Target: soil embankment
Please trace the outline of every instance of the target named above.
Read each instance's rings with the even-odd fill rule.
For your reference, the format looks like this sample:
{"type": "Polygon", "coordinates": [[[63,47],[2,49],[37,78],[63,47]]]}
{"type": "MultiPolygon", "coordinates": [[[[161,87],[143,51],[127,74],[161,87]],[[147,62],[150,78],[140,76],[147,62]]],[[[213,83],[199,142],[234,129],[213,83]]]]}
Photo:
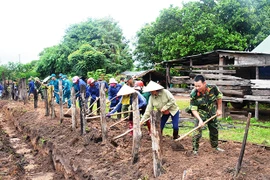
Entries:
{"type": "MultiPolygon", "coordinates": [[[[32,101],[27,106],[20,102],[8,102],[2,106],[2,112],[4,121],[2,125],[16,127],[16,133],[25,138],[24,142],[32,145],[32,151],[41,159],[35,158],[37,166],[31,172],[52,172],[52,179],[144,179],[154,179],[153,174],[153,168],[151,143],[151,139],[147,133],[147,129],[143,126],[142,130],[143,134],[138,163],[131,165],[132,137],[128,135],[122,138],[116,140],[117,148],[110,143],[106,144],[102,144],[100,125],[99,119],[94,119],[87,123],[87,134],[83,136],[80,135],[80,129],[72,131],[70,118],[65,118],[61,125],[58,117],[54,118],[44,116],[45,112],[42,103],[38,109],[33,109],[32,101]]],[[[191,153],[192,147],[190,136],[180,141],[185,148],[185,151],[175,151],[171,148],[174,143],[169,136],[162,139],[163,165],[166,172],[156,179],[182,179],[184,173],[185,179],[232,179],[240,151],[241,147],[241,143],[227,142],[224,143],[220,142],[220,147],[227,151],[220,153],[215,151],[211,148],[208,140],[201,139],[199,155],[195,156],[191,153]]],[[[247,144],[246,150],[242,165],[241,171],[237,179],[270,179],[270,151],[258,146],[247,144]]],[[[109,139],[124,132],[128,128],[127,121],[119,124],[108,132],[109,139]]],[[[18,176],[24,177],[27,162],[26,164],[21,164],[22,170],[18,176]]],[[[112,124],[116,121],[109,118],[108,125],[112,124]]],[[[1,167],[10,168],[1,163],[1,167]]],[[[26,152],[19,154],[24,156],[26,152]]],[[[56,114],[59,114],[57,107],[56,114]]]]}

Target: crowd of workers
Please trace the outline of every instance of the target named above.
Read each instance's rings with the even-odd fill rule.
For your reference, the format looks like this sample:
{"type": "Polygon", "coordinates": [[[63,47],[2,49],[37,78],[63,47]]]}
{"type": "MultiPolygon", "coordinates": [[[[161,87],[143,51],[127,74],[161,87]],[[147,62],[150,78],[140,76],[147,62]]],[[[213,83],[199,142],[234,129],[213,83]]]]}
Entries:
{"type": "MultiPolygon", "coordinates": [[[[75,91],[76,97],[80,98],[80,88],[86,88],[84,100],[86,101],[83,102],[87,110],[87,113],[91,113],[93,109],[93,104],[96,103],[98,109],[100,106],[99,94],[101,85],[103,82],[108,95],[108,100],[110,103],[110,109],[106,116],[111,117],[115,112],[127,112],[122,116],[128,120],[130,129],[133,129],[133,112],[129,113],[127,111],[132,109],[132,102],[134,94],[138,94],[138,104],[142,121],[147,120],[150,116],[150,112],[155,109],[159,110],[162,114],[160,123],[162,133],[169,116],[172,120],[173,134],[173,139],[179,138],[179,131],[180,111],[174,97],[169,91],[159,84],[151,80],[146,87],[143,81],[136,80],[131,76],[129,75],[124,78],[122,77],[118,83],[115,78],[110,78],[109,83],[101,79],[97,80],[91,78],[84,80],[77,76],[72,77],[72,83],[67,77],[60,72],[58,80],[55,74],[50,75],[50,80],[47,85],[52,86],[56,103],[59,103],[59,81],[62,80],[63,92],[63,104],[67,103],[69,109],[71,106],[71,87],[73,86],[75,91]]],[[[221,116],[221,102],[222,94],[215,85],[208,85],[203,75],[197,75],[194,79],[194,88],[190,95],[190,105],[189,109],[191,113],[196,119],[195,127],[199,126],[203,128],[205,120],[216,114],[221,116]]],[[[207,124],[209,129],[211,147],[218,151],[225,151],[218,147],[218,135],[217,120],[216,118],[207,124]]],[[[38,78],[29,79],[29,95],[32,93],[41,94],[41,98],[44,98],[41,86],[42,84],[38,78]]],[[[200,127],[193,135],[193,153],[197,155],[199,147],[199,141],[202,135],[202,131],[200,127]]],[[[151,133],[151,129],[149,119],[146,123],[150,135],[151,133]]],[[[122,115],[118,113],[117,118],[120,119],[122,115]]]]}

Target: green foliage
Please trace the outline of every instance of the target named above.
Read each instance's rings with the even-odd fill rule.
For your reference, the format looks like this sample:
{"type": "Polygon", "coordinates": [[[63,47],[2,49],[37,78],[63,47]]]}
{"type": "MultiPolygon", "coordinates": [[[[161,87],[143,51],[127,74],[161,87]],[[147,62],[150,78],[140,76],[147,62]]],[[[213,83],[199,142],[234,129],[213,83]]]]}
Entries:
{"type": "Polygon", "coordinates": [[[163,9],[156,21],[150,24],[147,24],[137,32],[137,39],[135,43],[134,57],[139,67],[143,69],[152,68],[157,63],[168,60],[178,59],[184,56],[207,52],[218,49],[244,50],[251,46],[256,46],[265,38],[269,35],[270,21],[270,4],[268,0],[255,1],[249,0],[221,0],[217,1],[211,0],[203,0],[199,1],[185,3],[182,9],[171,6],[167,9],[163,9]]]}
{"type": "Polygon", "coordinates": [[[105,69],[97,69],[96,71],[92,71],[87,73],[87,77],[91,77],[95,79],[95,80],[102,79],[107,81],[108,83],[109,79],[109,78],[115,77],[114,76],[113,74],[107,74],[105,73],[105,69]]]}
{"type": "Polygon", "coordinates": [[[123,71],[132,69],[133,65],[133,62],[128,44],[123,35],[122,31],[117,23],[112,18],[108,17],[109,18],[95,19],[89,18],[87,21],[72,25],[68,28],[62,42],[59,45],[45,49],[41,54],[40,61],[38,65],[38,70],[43,76],[47,76],[48,72],[53,73],[59,73],[61,72],[72,76],[77,75],[85,77],[88,71],[94,71],[97,69],[105,69],[105,73],[113,73],[117,74],[123,71]]]}

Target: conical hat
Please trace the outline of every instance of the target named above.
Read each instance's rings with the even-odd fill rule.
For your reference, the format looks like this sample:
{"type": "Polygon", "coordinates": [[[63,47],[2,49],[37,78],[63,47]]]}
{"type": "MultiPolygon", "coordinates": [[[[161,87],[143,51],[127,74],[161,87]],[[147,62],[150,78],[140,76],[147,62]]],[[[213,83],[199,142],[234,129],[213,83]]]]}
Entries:
{"type": "Polygon", "coordinates": [[[158,84],[153,81],[150,81],[147,86],[143,89],[143,92],[149,92],[157,90],[164,89],[164,87],[158,84]]]}
{"type": "Polygon", "coordinates": [[[134,90],[134,89],[129,86],[125,84],[121,87],[121,88],[117,94],[117,96],[121,96],[131,94],[137,91],[134,90]]]}

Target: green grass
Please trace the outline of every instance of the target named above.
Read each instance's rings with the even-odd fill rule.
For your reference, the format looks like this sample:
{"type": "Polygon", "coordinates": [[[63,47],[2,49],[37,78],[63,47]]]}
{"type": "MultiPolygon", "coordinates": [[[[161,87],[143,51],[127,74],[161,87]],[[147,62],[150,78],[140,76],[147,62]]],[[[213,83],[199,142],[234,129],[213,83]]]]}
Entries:
{"type": "MultiPolygon", "coordinates": [[[[230,117],[228,117],[224,119],[219,119],[219,120],[222,125],[219,129],[219,139],[225,140],[232,141],[242,142],[245,132],[246,122],[241,121],[239,120],[235,120],[230,117]],[[230,125],[236,127],[234,128],[226,128],[227,126],[225,125],[230,125]]],[[[270,121],[267,121],[263,122],[259,121],[254,118],[251,118],[248,136],[247,141],[248,142],[256,144],[260,144],[268,146],[270,146],[270,121]],[[258,125],[262,126],[264,127],[258,127],[258,125]],[[265,127],[267,128],[262,128],[265,127]]],[[[194,128],[194,124],[191,122],[184,122],[182,123],[184,127],[179,127],[179,134],[182,135],[186,133],[194,128]]],[[[176,102],[179,107],[179,109],[183,111],[185,108],[189,106],[189,100],[184,100],[180,99],[182,100],[177,100],[176,102]]],[[[167,123],[163,131],[163,134],[166,135],[172,136],[172,125],[167,123]]],[[[209,132],[207,128],[203,131],[203,138],[209,139],[209,132]]],[[[192,132],[191,134],[188,136],[192,136],[192,132]]]]}

